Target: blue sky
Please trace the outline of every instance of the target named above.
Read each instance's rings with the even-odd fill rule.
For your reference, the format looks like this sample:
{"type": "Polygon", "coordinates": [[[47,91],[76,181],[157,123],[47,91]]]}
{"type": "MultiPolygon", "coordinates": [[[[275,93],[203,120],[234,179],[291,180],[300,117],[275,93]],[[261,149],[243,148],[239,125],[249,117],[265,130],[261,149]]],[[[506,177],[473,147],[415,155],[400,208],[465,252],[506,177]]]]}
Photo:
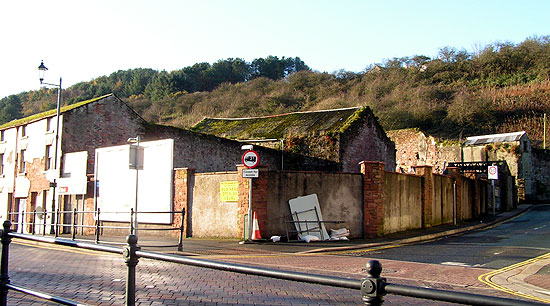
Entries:
{"type": "Polygon", "coordinates": [[[37,68],[43,59],[49,70],[45,80],[56,84],[61,76],[65,87],[117,71],[140,67],[171,71],[200,62],[212,63],[220,59],[239,57],[248,61],[270,55],[281,57],[299,57],[314,70],[332,72],[342,69],[358,72],[370,64],[378,63],[387,58],[420,55],[435,57],[440,47],[451,46],[473,52],[491,43],[508,41],[518,43],[532,36],[550,35],[550,0],[504,1],[423,1],[313,0],[243,1],[125,0],[63,0],[51,1],[23,0],[18,1],[3,1],[0,5],[0,97],[39,88],[37,68]]]}

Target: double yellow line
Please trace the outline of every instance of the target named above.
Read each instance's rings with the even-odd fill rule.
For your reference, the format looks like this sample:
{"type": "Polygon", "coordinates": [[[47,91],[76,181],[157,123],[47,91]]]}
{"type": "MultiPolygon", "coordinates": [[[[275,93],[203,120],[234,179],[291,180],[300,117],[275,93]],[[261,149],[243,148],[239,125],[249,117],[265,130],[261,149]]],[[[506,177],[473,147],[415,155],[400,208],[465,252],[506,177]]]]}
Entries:
{"type": "Polygon", "coordinates": [[[487,273],[483,274],[478,277],[478,280],[487,285],[493,288],[513,295],[522,297],[546,303],[550,303],[550,299],[546,299],[540,298],[509,289],[495,283],[491,281],[491,278],[496,275],[510,271],[538,261],[550,258],[550,253],[548,253],[519,263],[510,266],[487,273]]]}

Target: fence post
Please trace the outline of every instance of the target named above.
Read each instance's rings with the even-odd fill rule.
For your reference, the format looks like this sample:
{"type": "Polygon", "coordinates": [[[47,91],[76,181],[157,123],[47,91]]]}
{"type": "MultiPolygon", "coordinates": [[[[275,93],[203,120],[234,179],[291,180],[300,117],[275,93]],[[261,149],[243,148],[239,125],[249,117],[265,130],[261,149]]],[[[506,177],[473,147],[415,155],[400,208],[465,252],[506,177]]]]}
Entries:
{"type": "Polygon", "coordinates": [[[58,237],[58,232],[59,228],[58,230],[59,213],[59,208],[52,213],[55,213],[55,219],[54,236],[57,237],[58,237]]]}
{"type": "Polygon", "coordinates": [[[123,249],[123,255],[127,268],[126,291],[126,306],[135,306],[135,268],[139,261],[139,257],[136,255],[136,251],[140,250],[140,248],[137,244],[138,238],[135,234],[131,234],[126,237],[127,244],[123,249]]]}
{"type": "Polygon", "coordinates": [[[99,243],[100,227],[100,208],[97,208],[96,221],[95,236],[95,243],[97,244],[99,243]]]}
{"type": "Polygon", "coordinates": [[[361,291],[362,299],[365,305],[374,306],[378,306],[383,304],[383,295],[385,295],[385,289],[386,279],[380,277],[382,269],[381,263],[377,260],[369,260],[366,265],[367,273],[368,273],[367,277],[361,279],[361,291]]]}
{"type": "Polygon", "coordinates": [[[178,251],[183,251],[183,240],[184,226],[185,208],[182,208],[181,215],[180,231],[179,236],[178,251]]]}
{"type": "Polygon", "coordinates": [[[42,235],[44,236],[46,235],[47,221],[47,209],[44,209],[43,224],[43,231],[42,235]]]}
{"type": "Polygon", "coordinates": [[[35,235],[36,218],[36,209],[33,210],[32,219],[32,223],[31,227],[32,225],[31,234],[34,235],[35,235]]]}
{"type": "Polygon", "coordinates": [[[76,237],[76,232],[77,214],[77,210],[75,207],[73,211],[73,215],[72,230],[72,240],[74,241],[76,237]]]}
{"type": "Polygon", "coordinates": [[[9,245],[12,239],[9,235],[10,231],[11,223],[9,220],[3,221],[3,229],[1,235],[2,250],[1,254],[0,275],[0,305],[7,305],[7,300],[8,288],[5,286],[10,283],[8,272],[9,250],[9,245]]]}
{"type": "Polygon", "coordinates": [[[135,209],[131,208],[130,215],[130,234],[134,234],[134,210],[135,209]]]}

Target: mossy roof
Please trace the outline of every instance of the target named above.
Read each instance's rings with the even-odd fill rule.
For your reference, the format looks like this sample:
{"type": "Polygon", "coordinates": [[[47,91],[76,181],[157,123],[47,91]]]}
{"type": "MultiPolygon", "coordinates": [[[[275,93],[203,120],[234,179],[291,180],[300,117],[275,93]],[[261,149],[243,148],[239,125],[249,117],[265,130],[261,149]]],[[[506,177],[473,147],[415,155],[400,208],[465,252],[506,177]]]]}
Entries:
{"type": "Polygon", "coordinates": [[[365,114],[366,107],[355,107],[351,108],[317,111],[299,112],[277,115],[261,117],[243,118],[205,118],[190,129],[198,132],[231,139],[247,140],[256,139],[279,139],[289,135],[302,136],[314,134],[336,134],[344,132],[356,120],[365,114]]]}
{"type": "MultiPolygon", "coordinates": [[[[51,110],[36,114],[20,119],[13,120],[0,126],[0,131],[11,127],[23,125],[39,120],[49,117],[55,116],[58,110],[55,109],[51,110]]],[[[113,95],[113,93],[102,96],[84,101],[61,107],[60,112],[61,114],[82,106],[91,103],[95,102],[113,95]]]]}

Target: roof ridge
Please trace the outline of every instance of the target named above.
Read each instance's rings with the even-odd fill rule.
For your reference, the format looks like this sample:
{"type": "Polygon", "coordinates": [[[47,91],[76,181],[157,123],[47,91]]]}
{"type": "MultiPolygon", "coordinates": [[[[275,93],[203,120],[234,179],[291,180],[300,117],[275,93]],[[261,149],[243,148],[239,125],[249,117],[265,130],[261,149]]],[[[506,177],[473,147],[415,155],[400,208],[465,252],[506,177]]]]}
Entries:
{"type": "Polygon", "coordinates": [[[470,136],[465,139],[478,139],[496,137],[513,136],[517,135],[521,135],[526,134],[526,131],[517,131],[519,132],[514,132],[495,134],[482,135],[474,136],[470,136]]]}
{"type": "MultiPolygon", "coordinates": [[[[0,125],[0,130],[12,127],[26,124],[43,119],[48,117],[52,117],[57,115],[57,109],[52,109],[25,117],[18,119],[13,120],[4,124],[0,125]]],[[[111,96],[117,96],[112,93],[110,93],[105,95],[87,100],[81,101],[73,104],[67,105],[60,107],[60,114],[80,107],[97,101],[111,96]]]]}
{"type": "Polygon", "coordinates": [[[334,112],[339,111],[350,110],[354,109],[357,110],[361,109],[361,106],[357,107],[352,107],[336,109],[321,110],[313,111],[304,111],[294,112],[279,114],[263,116],[252,117],[232,118],[224,118],[206,117],[202,120],[208,119],[219,120],[228,120],[232,121],[241,120],[260,119],[265,118],[270,118],[286,116],[296,114],[318,113],[327,112],[334,112]]]}

